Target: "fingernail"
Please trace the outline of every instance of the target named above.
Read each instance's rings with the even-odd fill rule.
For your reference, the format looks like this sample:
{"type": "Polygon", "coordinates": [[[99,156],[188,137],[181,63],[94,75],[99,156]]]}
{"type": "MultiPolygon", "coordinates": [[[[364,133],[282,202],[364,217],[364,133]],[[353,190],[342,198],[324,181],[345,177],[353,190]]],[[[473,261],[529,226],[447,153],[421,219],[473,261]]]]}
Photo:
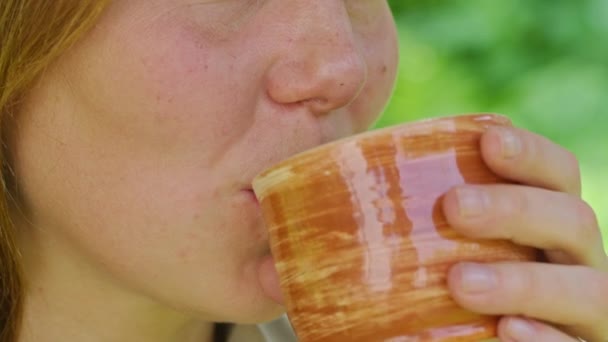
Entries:
{"type": "Polygon", "coordinates": [[[535,329],[532,324],[524,319],[518,318],[509,318],[506,329],[506,333],[512,340],[517,341],[535,341],[535,329]]]}
{"type": "Polygon", "coordinates": [[[470,294],[484,292],[496,287],[497,282],[495,274],[491,268],[484,265],[472,263],[464,263],[459,266],[461,270],[460,286],[462,290],[470,294]]]}
{"type": "Polygon", "coordinates": [[[520,139],[512,130],[508,129],[503,129],[500,131],[501,141],[501,146],[503,158],[510,159],[508,158],[513,158],[520,154],[522,150],[522,144],[520,139]]]}
{"type": "Polygon", "coordinates": [[[482,215],[487,208],[489,203],[489,199],[487,193],[479,188],[474,188],[466,187],[464,188],[460,188],[456,191],[458,200],[460,215],[463,217],[469,218],[476,217],[482,215]]]}

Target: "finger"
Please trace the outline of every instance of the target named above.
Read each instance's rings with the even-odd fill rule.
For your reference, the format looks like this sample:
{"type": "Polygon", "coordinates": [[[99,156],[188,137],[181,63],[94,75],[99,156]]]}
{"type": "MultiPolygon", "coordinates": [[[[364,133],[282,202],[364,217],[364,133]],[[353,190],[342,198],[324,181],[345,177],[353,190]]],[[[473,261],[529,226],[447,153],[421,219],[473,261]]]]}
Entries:
{"type": "Polygon", "coordinates": [[[521,129],[506,127],[492,127],[482,136],[481,143],[482,155],[487,165],[496,173],[508,179],[521,183],[581,196],[581,181],[579,164],[575,156],[570,152],[544,137],[521,129]]]}
{"type": "Polygon", "coordinates": [[[580,263],[608,271],[608,262],[604,252],[601,234],[596,216],[592,208],[578,197],[563,193],[517,185],[468,185],[452,189],[444,196],[443,209],[448,223],[455,229],[463,234],[473,238],[509,239],[518,244],[549,250],[562,250],[580,263]]]}
{"type": "Polygon", "coordinates": [[[484,314],[499,315],[521,315],[560,325],[579,327],[591,336],[608,336],[608,281],[608,275],[586,267],[536,263],[506,263],[484,264],[464,263],[453,266],[449,273],[448,283],[453,299],[467,309],[484,314]]]}
{"type": "Polygon", "coordinates": [[[501,341],[510,342],[579,342],[579,340],[565,333],[550,325],[533,320],[521,317],[509,316],[511,317],[503,317],[500,321],[498,327],[498,336],[501,341]]]}

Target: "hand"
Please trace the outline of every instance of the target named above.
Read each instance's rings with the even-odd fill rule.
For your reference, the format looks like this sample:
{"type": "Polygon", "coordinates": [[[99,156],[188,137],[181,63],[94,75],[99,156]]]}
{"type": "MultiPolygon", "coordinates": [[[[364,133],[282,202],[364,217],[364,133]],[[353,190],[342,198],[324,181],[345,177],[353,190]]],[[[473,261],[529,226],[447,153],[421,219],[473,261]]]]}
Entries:
{"type": "Polygon", "coordinates": [[[512,185],[465,186],[453,189],[445,195],[444,210],[449,223],[464,235],[477,238],[508,239],[518,244],[542,249],[548,262],[508,262],[482,265],[469,263],[455,265],[450,271],[448,282],[453,297],[463,307],[480,313],[502,315],[498,330],[501,341],[559,342],[578,341],[577,337],[593,342],[608,342],[608,258],[604,250],[601,235],[593,209],[581,199],[580,171],[577,160],[571,153],[538,135],[515,128],[497,128],[489,130],[481,139],[482,154],[486,163],[496,173],[519,184],[512,185]]]}

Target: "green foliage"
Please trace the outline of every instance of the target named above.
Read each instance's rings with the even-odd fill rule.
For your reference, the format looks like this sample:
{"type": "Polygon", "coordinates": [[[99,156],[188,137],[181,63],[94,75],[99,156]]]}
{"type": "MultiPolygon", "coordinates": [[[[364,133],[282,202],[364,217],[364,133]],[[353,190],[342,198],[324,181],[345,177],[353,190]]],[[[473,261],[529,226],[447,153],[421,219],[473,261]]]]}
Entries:
{"type": "Polygon", "coordinates": [[[544,135],[568,148],[578,156],[582,166],[584,197],[596,210],[608,241],[608,141],[605,136],[608,123],[608,0],[521,0],[499,1],[475,0],[392,0],[391,4],[399,28],[401,49],[400,70],[394,97],[377,126],[384,126],[425,117],[470,112],[499,112],[510,116],[517,125],[544,135]]]}

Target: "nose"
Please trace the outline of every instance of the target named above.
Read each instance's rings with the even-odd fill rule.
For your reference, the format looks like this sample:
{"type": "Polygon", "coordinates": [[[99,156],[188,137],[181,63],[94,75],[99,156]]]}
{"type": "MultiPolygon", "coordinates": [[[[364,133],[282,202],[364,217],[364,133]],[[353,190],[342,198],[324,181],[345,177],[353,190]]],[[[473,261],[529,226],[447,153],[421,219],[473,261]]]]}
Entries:
{"type": "Polygon", "coordinates": [[[347,105],[355,99],[365,84],[367,76],[367,63],[362,53],[358,48],[356,38],[348,13],[343,0],[306,0],[302,1],[281,2],[285,5],[283,9],[285,26],[279,42],[282,47],[267,75],[267,91],[271,99],[280,104],[306,106],[314,115],[322,115],[347,105]],[[297,9],[287,8],[297,4],[297,9]]]}

